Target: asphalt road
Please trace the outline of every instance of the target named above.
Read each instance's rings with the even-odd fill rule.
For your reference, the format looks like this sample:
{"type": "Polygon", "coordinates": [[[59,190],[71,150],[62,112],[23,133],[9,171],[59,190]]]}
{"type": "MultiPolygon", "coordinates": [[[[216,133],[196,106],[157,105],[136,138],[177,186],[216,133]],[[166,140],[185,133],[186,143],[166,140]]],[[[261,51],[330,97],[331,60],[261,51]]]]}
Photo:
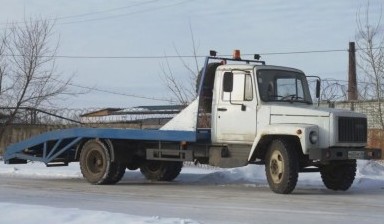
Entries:
{"type": "Polygon", "coordinates": [[[165,183],[152,183],[145,181],[131,181],[125,179],[116,185],[110,186],[93,186],[80,179],[54,179],[14,177],[0,174],[0,202],[44,205],[62,208],[75,208],[123,213],[134,215],[168,217],[191,219],[204,223],[328,223],[384,223],[384,189],[356,189],[346,192],[334,192],[323,189],[296,189],[292,195],[278,195],[273,193],[266,187],[259,186],[229,185],[220,186],[212,184],[188,184],[179,182],[165,183]]]}

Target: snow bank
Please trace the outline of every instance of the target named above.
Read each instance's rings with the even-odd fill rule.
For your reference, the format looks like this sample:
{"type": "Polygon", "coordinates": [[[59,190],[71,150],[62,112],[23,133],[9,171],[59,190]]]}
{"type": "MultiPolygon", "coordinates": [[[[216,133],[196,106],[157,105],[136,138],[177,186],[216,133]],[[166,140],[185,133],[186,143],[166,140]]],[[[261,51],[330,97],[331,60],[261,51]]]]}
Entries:
{"type": "Polygon", "coordinates": [[[194,224],[198,222],[189,219],[171,218],[149,217],[137,216],[119,213],[115,213],[100,211],[83,210],[74,208],[56,208],[45,206],[30,205],[7,203],[0,202],[0,223],[4,224],[27,223],[31,224],[52,223],[82,224],[85,223],[101,223],[105,224],[114,223],[151,224],[149,223],[168,224],[194,224]]]}
{"type": "Polygon", "coordinates": [[[184,167],[182,173],[176,180],[183,183],[191,184],[230,185],[238,185],[265,186],[267,184],[265,176],[264,166],[248,165],[248,166],[236,168],[229,169],[213,168],[208,168],[188,167],[184,167]]]}
{"type": "MultiPolygon", "coordinates": [[[[230,185],[237,184],[258,187],[264,187],[268,186],[265,174],[265,166],[249,165],[244,167],[228,169],[213,169],[202,173],[196,168],[195,173],[185,170],[190,170],[190,167],[183,169],[183,175],[178,176],[177,181],[188,183],[201,184],[230,185]]],[[[375,188],[380,189],[384,188],[384,165],[378,162],[372,161],[359,161],[357,163],[357,172],[355,181],[352,188],[375,188]]],[[[297,188],[325,188],[321,178],[320,173],[300,173],[297,188]]]]}
{"type": "Polygon", "coordinates": [[[374,189],[378,188],[380,189],[384,189],[384,164],[382,163],[377,162],[373,161],[358,161],[358,167],[356,177],[354,184],[354,186],[357,186],[361,188],[368,189],[374,189]]]}

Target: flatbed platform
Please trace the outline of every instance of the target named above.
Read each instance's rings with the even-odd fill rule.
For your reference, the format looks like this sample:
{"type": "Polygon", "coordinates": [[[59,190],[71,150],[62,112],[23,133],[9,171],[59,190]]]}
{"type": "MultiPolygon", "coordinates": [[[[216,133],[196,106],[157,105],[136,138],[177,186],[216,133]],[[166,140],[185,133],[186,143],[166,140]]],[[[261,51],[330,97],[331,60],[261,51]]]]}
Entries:
{"type": "Polygon", "coordinates": [[[31,138],[11,145],[7,148],[4,157],[5,163],[24,163],[28,160],[45,162],[47,164],[54,161],[57,158],[64,153],[71,150],[74,151],[79,142],[85,139],[102,139],[125,140],[153,141],[164,142],[186,142],[209,141],[210,137],[210,129],[203,129],[196,131],[163,130],[131,129],[103,128],[73,128],[48,132],[35,136],[31,138]]]}

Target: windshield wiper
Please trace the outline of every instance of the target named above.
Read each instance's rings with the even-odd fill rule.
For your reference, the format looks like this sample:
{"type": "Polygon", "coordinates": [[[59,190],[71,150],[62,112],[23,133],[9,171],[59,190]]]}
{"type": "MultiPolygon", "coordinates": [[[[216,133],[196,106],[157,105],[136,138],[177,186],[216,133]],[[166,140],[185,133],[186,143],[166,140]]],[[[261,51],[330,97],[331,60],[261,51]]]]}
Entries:
{"type": "Polygon", "coordinates": [[[290,103],[297,102],[309,104],[309,105],[313,103],[312,102],[307,100],[304,100],[304,98],[296,95],[297,94],[293,94],[285,96],[280,100],[285,101],[289,101],[290,103]],[[290,97],[290,99],[286,99],[288,98],[290,97]],[[287,100],[284,100],[285,99],[287,100]]]}

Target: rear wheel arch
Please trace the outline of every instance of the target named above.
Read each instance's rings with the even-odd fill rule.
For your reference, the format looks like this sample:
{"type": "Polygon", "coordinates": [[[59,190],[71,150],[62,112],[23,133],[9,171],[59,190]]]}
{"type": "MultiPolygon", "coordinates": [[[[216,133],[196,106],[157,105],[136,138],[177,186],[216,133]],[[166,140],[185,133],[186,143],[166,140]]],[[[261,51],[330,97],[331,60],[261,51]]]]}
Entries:
{"type": "Polygon", "coordinates": [[[87,139],[82,139],[77,145],[75,151],[75,155],[74,158],[75,156],[74,160],[76,161],[79,161],[81,152],[84,147],[85,143],[91,139],[89,139],[85,138],[87,139]]]}
{"type": "Polygon", "coordinates": [[[102,139],[94,138],[96,139],[88,138],[83,138],[80,143],[77,145],[76,149],[75,156],[74,160],[77,161],[80,159],[81,152],[83,149],[85,144],[91,140],[96,140],[101,142],[106,145],[110,155],[110,158],[112,162],[115,161],[115,152],[113,144],[111,140],[109,139],[102,139]]]}

